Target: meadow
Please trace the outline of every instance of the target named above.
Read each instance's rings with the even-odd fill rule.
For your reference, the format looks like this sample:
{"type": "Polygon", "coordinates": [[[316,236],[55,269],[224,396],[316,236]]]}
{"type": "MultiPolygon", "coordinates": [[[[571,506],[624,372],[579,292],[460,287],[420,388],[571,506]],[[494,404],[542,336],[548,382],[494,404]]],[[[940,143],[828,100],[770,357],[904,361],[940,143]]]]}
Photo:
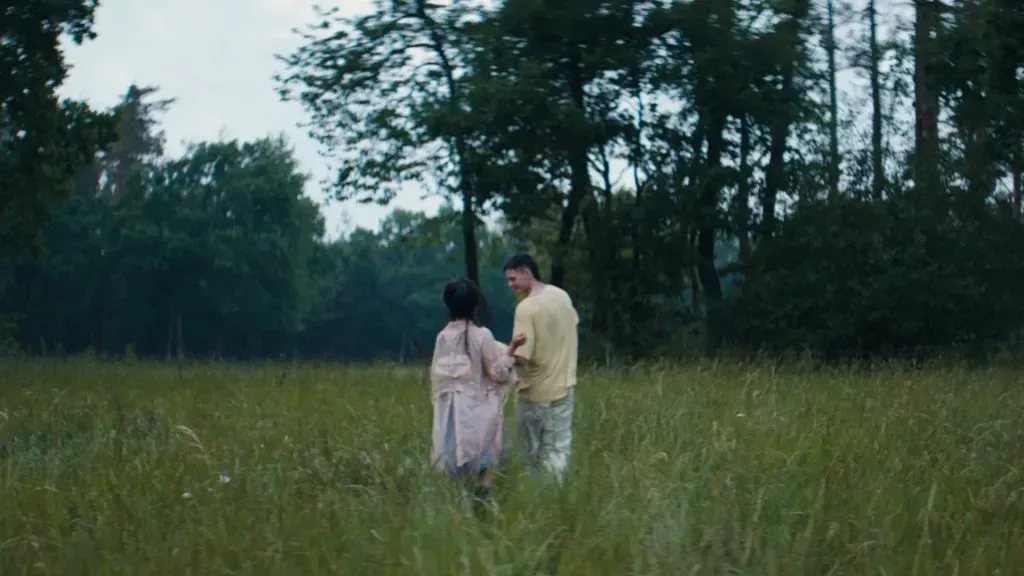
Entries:
{"type": "Polygon", "coordinates": [[[430,418],[428,387],[423,370],[398,367],[212,364],[188,366],[77,360],[64,362],[0,362],[0,574],[254,574],[437,575],[872,574],[1007,574],[1024,572],[1024,384],[1015,370],[950,368],[821,371],[730,363],[583,371],[579,388],[572,467],[568,484],[557,490],[522,475],[515,459],[501,470],[492,509],[481,515],[449,481],[426,467],[430,418]]]}

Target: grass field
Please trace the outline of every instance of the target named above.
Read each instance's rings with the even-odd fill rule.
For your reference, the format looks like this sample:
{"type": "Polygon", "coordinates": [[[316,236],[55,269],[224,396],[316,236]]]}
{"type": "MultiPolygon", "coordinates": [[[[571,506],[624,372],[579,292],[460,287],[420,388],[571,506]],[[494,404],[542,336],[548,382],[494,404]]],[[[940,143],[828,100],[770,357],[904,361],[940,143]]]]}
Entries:
{"type": "Polygon", "coordinates": [[[404,368],[215,365],[190,367],[76,362],[0,363],[0,574],[508,574],[628,575],[633,574],[1005,574],[1024,573],[1024,384],[1015,372],[951,370],[818,373],[731,365],[583,373],[578,393],[575,449],[569,483],[559,492],[518,475],[518,463],[506,465],[496,490],[496,512],[480,518],[449,483],[425,467],[431,416],[424,373],[404,368]]]}

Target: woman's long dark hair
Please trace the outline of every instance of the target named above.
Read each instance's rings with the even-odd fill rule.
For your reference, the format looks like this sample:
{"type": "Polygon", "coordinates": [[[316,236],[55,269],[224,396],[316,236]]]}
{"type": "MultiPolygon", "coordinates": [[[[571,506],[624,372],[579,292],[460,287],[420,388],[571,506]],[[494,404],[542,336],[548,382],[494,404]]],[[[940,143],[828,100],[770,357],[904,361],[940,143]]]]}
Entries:
{"type": "Polygon", "coordinates": [[[459,278],[450,281],[446,284],[443,293],[443,301],[453,321],[461,320],[465,322],[465,352],[471,359],[469,340],[469,332],[471,324],[477,325],[477,313],[481,306],[486,304],[482,293],[477,284],[466,278],[459,278]]]}

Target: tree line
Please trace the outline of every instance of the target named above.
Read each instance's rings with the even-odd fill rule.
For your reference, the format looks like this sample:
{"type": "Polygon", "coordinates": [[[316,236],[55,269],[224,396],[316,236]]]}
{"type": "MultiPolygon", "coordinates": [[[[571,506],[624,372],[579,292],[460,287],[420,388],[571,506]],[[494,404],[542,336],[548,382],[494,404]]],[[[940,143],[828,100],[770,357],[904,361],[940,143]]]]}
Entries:
{"type": "MultiPolygon", "coordinates": [[[[319,207],[303,194],[306,179],[284,138],[269,137],[249,142],[229,141],[195,143],[179,157],[166,156],[156,118],[174,102],[156,98],[156,88],[131,86],[114,112],[120,138],[77,175],[73,197],[55,206],[41,237],[42,254],[27,251],[2,267],[4,287],[0,311],[9,322],[7,338],[22,351],[45,355],[91,353],[107,356],[259,358],[304,356],[309,357],[401,360],[429,353],[434,334],[445,319],[439,297],[444,283],[461,272],[461,261],[455,254],[459,230],[448,209],[433,217],[398,210],[392,213],[377,232],[357,229],[336,240],[326,239],[319,207]]],[[[510,332],[511,303],[497,297],[492,305],[498,326],[510,332]]],[[[488,292],[504,295],[499,262],[488,267],[488,292]]],[[[498,237],[481,236],[495,258],[501,257],[498,237]]]]}
{"type": "MultiPolygon", "coordinates": [[[[164,159],[152,117],[166,101],[151,102],[152,89],[132,87],[119,108],[101,115],[116,135],[106,140],[86,132],[74,172],[72,201],[35,203],[53,214],[40,236],[44,252],[21,250],[5,264],[3,308],[18,345],[36,350],[90,348],[114,354],[130,346],[147,354],[398,356],[428,347],[438,322],[437,287],[453,274],[466,274],[495,296],[489,320],[507,332],[512,303],[501,287],[500,261],[514,250],[529,249],[544,263],[546,280],[568,288],[581,312],[586,351],[636,359],[699,350],[808,351],[826,357],[897,355],[964,347],[988,350],[1013,344],[1021,327],[1021,185],[1024,162],[1024,5],[1012,0],[917,0],[911,7],[875,0],[575,0],[557,3],[390,0],[357,17],[321,8],[293,53],[281,55],[280,92],[307,110],[312,133],[335,164],[330,190],[340,200],[388,203],[409,182],[451,199],[436,218],[396,211],[377,233],[360,230],[334,242],[325,240],[317,208],[302,195],[303,180],[284,141],[198,143],[181,158],[164,159]],[[482,225],[488,214],[500,221],[495,228],[482,225]]],[[[25,180],[23,196],[32,200],[42,181],[25,180]]]]}

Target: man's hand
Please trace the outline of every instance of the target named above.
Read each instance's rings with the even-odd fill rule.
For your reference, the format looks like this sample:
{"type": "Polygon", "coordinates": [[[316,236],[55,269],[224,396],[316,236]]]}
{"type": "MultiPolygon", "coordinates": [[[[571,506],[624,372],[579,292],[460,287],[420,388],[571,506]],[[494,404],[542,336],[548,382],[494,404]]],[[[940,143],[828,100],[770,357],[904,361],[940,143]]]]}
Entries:
{"type": "Polygon", "coordinates": [[[508,352],[509,356],[514,356],[516,351],[524,344],[525,344],[527,339],[525,334],[517,334],[513,339],[508,348],[508,352]]]}

